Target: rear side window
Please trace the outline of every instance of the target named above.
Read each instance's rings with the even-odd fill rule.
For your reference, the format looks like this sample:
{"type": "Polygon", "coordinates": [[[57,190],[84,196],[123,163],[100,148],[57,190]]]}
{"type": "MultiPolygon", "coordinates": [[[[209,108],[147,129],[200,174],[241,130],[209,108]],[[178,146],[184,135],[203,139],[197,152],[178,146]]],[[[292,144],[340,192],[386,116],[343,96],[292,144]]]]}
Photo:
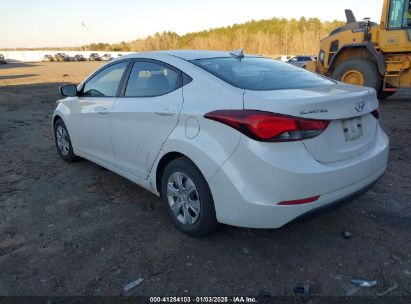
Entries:
{"type": "Polygon", "coordinates": [[[127,66],[128,62],[122,62],[120,63],[114,64],[106,68],[99,72],[86,82],[84,86],[83,92],[82,96],[91,97],[115,97],[123,74],[127,66]]]}
{"type": "Polygon", "coordinates": [[[216,58],[193,60],[192,63],[204,69],[230,84],[236,87],[243,89],[259,91],[268,90],[294,89],[330,85],[334,84],[334,82],[326,78],[289,64],[280,62],[269,58],[255,57],[247,57],[240,59],[233,57],[225,57],[221,58],[216,58]]]}
{"type": "Polygon", "coordinates": [[[181,73],[158,63],[146,61],[136,61],[133,66],[129,78],[125,92],[125,97],[153,97],[167,94],[181,87],[182,80],[181,73]]]}

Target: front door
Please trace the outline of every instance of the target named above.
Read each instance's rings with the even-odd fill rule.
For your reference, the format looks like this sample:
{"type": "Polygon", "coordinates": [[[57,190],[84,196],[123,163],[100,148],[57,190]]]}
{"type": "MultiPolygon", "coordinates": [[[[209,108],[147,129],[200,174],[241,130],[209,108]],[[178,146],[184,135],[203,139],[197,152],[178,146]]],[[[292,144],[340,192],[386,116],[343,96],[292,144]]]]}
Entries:
{"type": "Polygon", "coordinates": [[[72,137],[74,149],[81,153],[109,164],[114,165],[115,159],[111,143],[110,134],[110,112],[112,108],[119,89],[120,82],[128,63],[127,61],[122,61],[102,69],[86,82],[77,99],[73,102],[71,116],[71,123],[73,135],[72,137]]]}

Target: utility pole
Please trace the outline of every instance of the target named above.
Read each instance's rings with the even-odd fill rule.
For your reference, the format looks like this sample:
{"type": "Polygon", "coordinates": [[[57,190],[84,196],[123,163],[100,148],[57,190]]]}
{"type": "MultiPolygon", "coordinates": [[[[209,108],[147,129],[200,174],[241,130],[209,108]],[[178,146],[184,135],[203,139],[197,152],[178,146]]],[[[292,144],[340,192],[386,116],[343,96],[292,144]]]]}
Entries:
{"type": "MultiPolygon", "coordinates": [[[[84,29],[89,33],[90,32],[88,28],[84,22],[82,21],[81,20],[81,24],[84,29]]],[[[84,51],[87,51],[87,43],[85,43],[84,47],[84,51]]]]}

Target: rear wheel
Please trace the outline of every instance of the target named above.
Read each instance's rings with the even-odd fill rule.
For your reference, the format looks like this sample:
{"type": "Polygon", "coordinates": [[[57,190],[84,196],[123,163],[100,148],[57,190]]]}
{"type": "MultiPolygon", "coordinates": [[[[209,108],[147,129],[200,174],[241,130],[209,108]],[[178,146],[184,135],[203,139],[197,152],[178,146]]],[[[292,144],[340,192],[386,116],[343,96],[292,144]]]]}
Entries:
{"type": "Polygon", "coordinates": [[[355,85],[371,87],[375,89],[378,93],[380,91],[382,84],[382,78],[378,70],[377,66],[372,60],[363,58],[354,59],[348,60],[338,65],[335,69],[332,75],[333,78],[339,81],[355,85]]]}
{"type": "Polygon", "coordinates": [[[166,167],[163,174],[161,182],[161,194],[163,202],[172,220],[178,229],[189,235],[196,236],[201,236],[209,233],[215,230],[218,226],[216,218],[213,199],[208,184],[200,171],[191,161],[186,158],[179,158],[170,162],[166,167]]]}

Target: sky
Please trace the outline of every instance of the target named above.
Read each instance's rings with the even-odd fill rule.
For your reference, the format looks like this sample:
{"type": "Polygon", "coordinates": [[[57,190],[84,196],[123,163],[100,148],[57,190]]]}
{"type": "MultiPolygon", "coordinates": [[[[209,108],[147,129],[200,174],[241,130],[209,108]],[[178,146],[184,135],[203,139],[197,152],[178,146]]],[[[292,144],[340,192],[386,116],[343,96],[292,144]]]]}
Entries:
{"type": "Polygon", "coordinates": [[[122,41],[129,41],[164,31],[173,31],[180,34],[239,23],[251,20],[268,19],[275,17],[285,18],[316,17],[322,20],[345,20],[344,9],[348,8],[352,9],[358,20],[368,16],[374,21],[379,22],[383,0],[289,0],[285,1],[275,0],[212,0],[203,1],[193,0],[109,0],[88,1],[83,0],[0,0],[0,48],[31,47],[46,47],[79,46],[93,42],[103,42],[114,43],[122,41]],[[82,26],[83,21],[86,27],[82,26]]]}

